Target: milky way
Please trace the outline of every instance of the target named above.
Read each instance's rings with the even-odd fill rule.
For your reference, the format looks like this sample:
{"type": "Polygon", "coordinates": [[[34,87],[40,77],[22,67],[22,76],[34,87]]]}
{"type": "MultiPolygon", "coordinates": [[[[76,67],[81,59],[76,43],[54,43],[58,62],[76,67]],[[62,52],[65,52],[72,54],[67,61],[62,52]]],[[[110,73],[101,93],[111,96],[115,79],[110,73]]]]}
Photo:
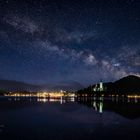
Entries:
{"type": "Polygon", "coordinates": [[[140,0],[124,0],[126,1],[118,0],[75,0],[38,0],[0,0],[0,79],[5,79],[21,81],[37,84],[48,83],[56,83],[64,81],[76,81],[84,85],[99,82],[100,80],[107,81],[113,81],[127,75],[131,74],[140,75],[140,0]]]}

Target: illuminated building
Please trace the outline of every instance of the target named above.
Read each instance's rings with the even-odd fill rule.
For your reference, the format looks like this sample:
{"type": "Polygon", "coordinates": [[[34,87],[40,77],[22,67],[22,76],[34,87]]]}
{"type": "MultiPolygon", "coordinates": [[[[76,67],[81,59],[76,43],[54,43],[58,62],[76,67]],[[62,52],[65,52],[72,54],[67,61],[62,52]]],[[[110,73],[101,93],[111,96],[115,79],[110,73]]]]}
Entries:
{"type": "Polygon", "coordinates": [[[103,83],[101,82],[100,81],[99,87],[99,91],[104,91],[103,83]]]}
{"type": "Polygon", "coordinates": [[[98,85],[97,83],[93,89],[93,91],[96,91],[94,92],[99,91],[104,91],[103,81],[102,83],[101,81],[98,85]]]}

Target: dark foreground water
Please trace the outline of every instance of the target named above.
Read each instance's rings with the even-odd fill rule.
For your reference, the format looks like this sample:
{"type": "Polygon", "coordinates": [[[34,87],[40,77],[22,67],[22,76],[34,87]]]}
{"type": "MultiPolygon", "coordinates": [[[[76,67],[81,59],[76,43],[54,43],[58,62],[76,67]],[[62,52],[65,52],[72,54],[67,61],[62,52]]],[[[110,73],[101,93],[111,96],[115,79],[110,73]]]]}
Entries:
{"type": "Polygon", "coordinates": [[[88,140],[108,139],[112,140],[117,139],[126,139],[126,140],[130,139],[134,140],[135,139],[140,140],[140,104],[139,100],[125,100],[107,99],[103,101],[98,99],[86,98],[75,99],[59,100],[50,99],[49,102],[47,99],[27,98],[2,97],[1,97],[0,98],[0,140],[52,140],[88,140]]]}

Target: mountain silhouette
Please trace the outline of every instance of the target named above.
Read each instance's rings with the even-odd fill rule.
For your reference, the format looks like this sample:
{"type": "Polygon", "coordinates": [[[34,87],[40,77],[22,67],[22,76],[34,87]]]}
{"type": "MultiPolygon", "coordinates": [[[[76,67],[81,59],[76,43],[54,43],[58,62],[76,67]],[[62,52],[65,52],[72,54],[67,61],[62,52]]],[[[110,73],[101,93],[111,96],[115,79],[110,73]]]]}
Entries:
{"type": "Polygon", "coordinates": [[[29,84],[23,82],[8,80],[0,80],[0,89],[7,91],[36,91],[40,90],[40,86],[29,84]]]}
{"type": "Polygon", "coordinates": [[[64,82],[60,82],[56,84],[50,84],[46,85],[46,86],[48,90],[52,90],[53,89],[55,91],[60,91],[62,88],[62,90],[71,91],[75,91],[80,89],[84,87],[83,85],[78,82],[74,81],[62,81],[64,82]]]}
{"type": "Polygon", "coordinates": [[[61,82],[57,84],[51,84],[47,83],[49,84],[39,85],[35,85],[22,82],[9,80],[0,80],[0,89],[6,91],[58,91],[62,90],[71,91],[75,91],[84,87],[79,83],[75,81],[69,81],[61,82]]]}
{"type": "MultiPolygon", "coordinates": [[[[109,93],[132,93],[132,92],[136,93],[140,93],[140,77],[132,75],[131,75],[124,77],[114,82],[103,83],[104,89],[103,93],[104,92],[109,93]]],[[[99,87],[99,83],[95,84],[84,89],[82,89],[76,92],[79,93],[93,93],[93,88],[97,86],[99,87]]]]}
{"type": "Polygon", "coordinates": [[[124,91],[125,92],[126,91],[127,92],[140,91],[140,77],[134,76],[135,75],[130,75],[128,76],[123,78],[115,82],[114,85],[115,89],[119,91],[124,91]]]}

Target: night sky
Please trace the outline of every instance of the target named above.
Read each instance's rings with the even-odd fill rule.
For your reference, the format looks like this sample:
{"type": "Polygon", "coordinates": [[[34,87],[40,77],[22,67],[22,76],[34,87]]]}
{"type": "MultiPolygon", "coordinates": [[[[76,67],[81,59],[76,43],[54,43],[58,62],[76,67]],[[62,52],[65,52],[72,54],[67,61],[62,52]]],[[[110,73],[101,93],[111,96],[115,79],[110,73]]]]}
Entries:
{"type": "Polygon", "coordinates": [[[113,81],[130,74],[140,75],[140,0],[72,0],[0,0],[0,79],[16,80],[34,84],[57,83],[64,81],[76,81],[84,85],[99,82],[100,80],[105,81],[113,81]]]}

